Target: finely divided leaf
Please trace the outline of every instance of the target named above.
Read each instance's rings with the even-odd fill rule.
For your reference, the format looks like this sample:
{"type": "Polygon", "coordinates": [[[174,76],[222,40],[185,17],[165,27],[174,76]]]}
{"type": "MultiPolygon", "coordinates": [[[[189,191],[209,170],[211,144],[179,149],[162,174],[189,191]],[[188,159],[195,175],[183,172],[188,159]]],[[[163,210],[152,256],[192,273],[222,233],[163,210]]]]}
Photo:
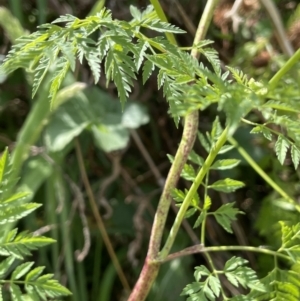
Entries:
{"type": "Polygon", "coordinates": [[[194,169],[191,165],[187,164],[185,164],[183,169],[181,173],[181,177],[182,177],[188,181],[194,181],[196,176],[196,173],[194,169]]]}
{"type": "Polygon", "coordinates": [[[60,58],[57,65],[55,74],[51,81],[51,83],[49,92],[50,104],[51,102],[51,107],[53,106],[56,95],[62,83],[65,78],[70,66],[69,61],[64,58],[60,58]]]}
{"type": "Polygon", "coordinates": [[[236,190],[245,186],[245,185],[243,182],[235,180],[228,178],[220,180],[219,180],[208,186],[208,188],[227,193],[232,192],[236,190]]]}
{"type": "Polygon", "coordinates": [[[5,206],[2,206],[0,213],[0,225],[3,224],[14,222],[26,216],[41,206],[41,204],[35,203],[28,203],[26,204],[20,204],[17,206],[13,206],[9,205],[5,206]]]}
{"type": "Polygon", "coordinates": [[[29,192],[27,191],[23,192],[19,192],[7,197],[2,200],[1,198],[0,203],[0,209],[1,207],[1,206],[10,203],[22,200],[23,199],[32,193],[29,192]]]}
{"type": "Polygon", "coordinates": [[[270,140],[271,142],[272,140],[272,135],[271,131],[265,126],[263,125],[259,125],[255,127],[251,130],[252,131],[249,133],[253,134],[262,133],[266,139],[270,140]]]}
{"type": "Polygon", "coordinates": [[[140,21],[141,19],[141,13],[138,9],[138,8],[132,5],[130,5],[130,13],[134,19],[137,19],[135,20],[140,21]]]}
{"type": "Polygon", "coordinates": [[[237,166],[240,162],[240,160],[234,159],[226,159],[222,160],[218,160],[209,168],[211,169],[222,170],[231,169],[237,166]]]}
{"type": "Polygon", "coordinates": [[[219,297],[221,290],[221,284],[219,278],[214,275],[204,266],[200,266],[195,268],[194,276],[197,282],[192,283],[187,285],[182,291],[181,295],[187,295],[191,296],[186,300],[197,301],[205,301],[209,300],[212,301],[219,297]],[[203,282],[199,282],[202,277],[207,277],[203,282]]]}
{"type": "Polygon", "coordinates": [[[186,195],[186,192],[183,192],[182,190],[175,188],[172,192],[171,194],[174,200],[179,203],[182,203],[186,195]]]}
{"type": "Polygon", "coordinates": [[[50,57],[49,57],[45,55],[40,59],[38,67],[35,70],[34,78],[33,82],[32,91],[32,97],[33,99],[35,95],[48,70],[50,66],[50,57]]]}
{"type": "Polygon", "coordinates": [[[11,293],[12,299],[12,300],[17,301],[23,301],[24,299],[22,295],[22,292],[19,286],[13,283],[11,283],[9,287],[11,293]]]}
{"type": "Polygon", "coordinates": [[[9,156],[8,153],[8,149],[6,148],[4,152],[3,152],[1,157],[0,160],[0,183],[1,185],[4,178],[5,173],[7,172],[8,160],[9,156]]]}
{"type": "Polygon", "coordinates": [[[288,140],[282,135],[279,135],[275,145],[275,151],[278,159],[281,164],[283,165],[284,161],[286,157],[287,151],[290,145],[288,140]]]}
{"type": "Polygon", "coordinates": [[[17,259],[13,256],[10,256],[0,262],[0,279],[3,279],[4,276],[6,276],[6,274],[9,270],[15,261],[17,259]]]}
{"type": "Polygon", "coordinates": [[[143,73],[142,75],[143,79],[143,83],[144,85],[149,78],[153,71],[155,67],[153,63],[150,61],[148,60],[144,63],[143,68],[143,73]]]}
{"type": "Polygon", "coordinates": [[[159,32],[165,33],[166,32],[171,33],[175,33],[179,34],[181,33],[185,33],[187,32],[175,26],[165,22],[163,22],[157,19],[155,19],[150,22],[144,23],[141,24],[142,27],[148,28],[156,31],[159,32]]]}
{"type": "Polygon", "coordinates": [[[189,155],[188,157],[188,161],[189,160],[194,163],[200,166],[203,166],[204,162],[204,159],[200,156],[193,150],[192,150],[189,155]]]}
{"type": "Polygon", "coordinates": [[[294,145],[292,145],[291,151],[291,155],[295,170],[298,168],[300,160],[300,152],[298,148],[294,145]]]}
{"type": "Polygon", "coordinates": [[[194,229],[200,226],[204,220],[206,216],[204,212],[202,211],[200,215],[198,217],[196,221],[193,226],[194,229]]]}
{"type": "Polygon", "coordinates": [[[147,41],[139,41],[137,45],[136,46],[137,51],[138,52],[134,53],[135,65],[136,65],[136,69],[138,72],[140,68],[144,59],[146,52],[146,51],[150,45],[149,44],[147,41]]]}
{"type": "Polygon", "coordinates": [[[231,145],[226,145],[222,146],[222,147],[218,153],[219,155],[222,154],[223,154],[233,149],[235,146],[231,145]]]}
{"type": "Polygon", "coordinates": [[[214,215],[217,221],[227,232],[232,233],[231,225],[232,221],[236,220],[236,215],[239,214],[243,213],[236,208],[233,208],[234,204],[235,203],[227,203],[218,208],[215,212],[211,212],[208,214],[214,215]]]}
{"type": "Polygon", "coordinates": [[[33,234],[25,232],[21,232],[16,237],[17,229],[15,229],[10,231],[6,234],[2,233],[0,241],[0,255],[5,256],[13,255],[18,258],[22,259],[26,256],[31,255],[31,251],[55,242],[56,241],[48,237],[40,236],[33,236],[33,234]]]}
{"type": "Polygon", "coordinates": [[[33,266],[34,262],[27,262],[18,266],[13,272],[11,278],[11,280],[17,280],[23,276],[28,273],[28,272],[31,268],[33,266]]]}

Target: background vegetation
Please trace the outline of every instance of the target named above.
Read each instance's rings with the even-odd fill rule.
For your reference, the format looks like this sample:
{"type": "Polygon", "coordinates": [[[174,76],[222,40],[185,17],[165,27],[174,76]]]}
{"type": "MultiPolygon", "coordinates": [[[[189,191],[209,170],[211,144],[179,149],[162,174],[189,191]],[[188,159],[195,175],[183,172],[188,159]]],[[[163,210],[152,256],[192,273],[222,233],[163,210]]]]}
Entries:
{"type": "MultiPolygon", "coordinates": [[[[104,76],[95,87],[89,68],[83,64],[76,66],[76,74],[69,74],[58,97],[62,105],[50,111],[44,99],[48,98],[47,79],[33,101],[31,97],[32,77],[21,69],[8,77],[0,78],[1,87],[0,94],[0,150],[8,146],[14,156],[14,174],[21,177],[20,187],[32,191],[31,200],[44,205],[28,217],[18,226],[20,230],[38,231],[57,240],[57,244],[44,248],[34,254],[36,265],[42,265],[73,292],[70,300],[78,301],[85,300],[102,301],[126,299],[126,288],[133,286],[139,274],[146,252],[154,213],[170,163],[166,154],[175,154],[181,133],[167,113],[168,107],[153,75],[144,87],[140,76],[134,85],[134,91],[122,114],[115,87],[111,84],[107,90],[104,76]],[[121,269],[116,273],[99,218],[90,202],[92,193],[95,197],[110,241],[121,269]],[[86,186],[81,158],[83,158],[91,190],[86,186]]],[[[244,2],[232,19],[226,15],[232,9],[233,1],[221,1],[215,12],[213,22],[207,37],[215,42],[214,46],[224,64],[239,68],[250,77],[267,81],[283,64],[289,54],[276,37],[276,30],[269,11],[254,0],[244,2]]],[[[270,188],[234,149],[227,156],[241,159],[241,164],[231,171],[215,172],[210,175],[212,181],[229,176],[244,182],[247,186],[231,195],[215,192],[210,195],[215,208],[232,200],[236,201],[238,208],[246,213],[240,216],[233,226],[234,235],[230,235],[218,227],[213,219],[208,220],[206,239],[210,245],[257,245],[280,244],[280,226],[277,221],[284,219],[292,224],[299,221],[299,214],[270,188]]],[[[148,1],[57,1],[12,1],[0,1],[0,52],[3,59],[18,36],[37,30],[35,26],[52,21],[61,15],[68,14],[81,18],[100,10],[104,5],[112,10],[114,18],[130,20],[129,5],[135,5],[141,9],[149,5],[148,1]]],[[[297,199],[299,195],[299,171],[294,172],[292,159],[288,156],[282,167],[273,152],[274,142],[249,133],[249,125],[237,131],[235,138],[266,172],[290,195],[297,199]]],[[[186,284],[193,281],[193,267],[206,262],[200,254],[178,259],[164,264],[148,300],[185,300],[179,295],[186,284]]],[[[196,26],[206,1],[187,1],[166,0],[161,2],[170,22],[188,32],[177,37],[180,46],[191,46],[196,26]]],[[[296,50],[300,44],[300,9],[296,2],[280,0],[275,2],[286,30],[286,38],[296,50]]],[[[185,221],[175,242],[174,251],[199,243],[199,233],[193,231],[192,226],[195,220],[185,221]]],[[[251,253],[243,254],[253,268],[263,277],[271,264],[268,257],[251,253]]],[[[212,106],[200,116],[199,132],[209,131],[215,118],[216,107],[212,106]]],[[[213,259],[220,267],[233,255],[228,253],[213,253],[213,259]]],[[[286,92],[300,99],[300,90],[294,86],[286,92]]],[[[205,158],[207,152],[200,144],[196,144],[195,151],[205,158]]],[[[228,283],[225,287],[234,294],[235,288],[228,283]]],[[[184,188],[189,186],[182,179],[178,187],[184,188]]],[[[175,217],[171,211],[170,222],[175,217]]],[[[264,118],[254,113],[255,118],[264,118]]]]}

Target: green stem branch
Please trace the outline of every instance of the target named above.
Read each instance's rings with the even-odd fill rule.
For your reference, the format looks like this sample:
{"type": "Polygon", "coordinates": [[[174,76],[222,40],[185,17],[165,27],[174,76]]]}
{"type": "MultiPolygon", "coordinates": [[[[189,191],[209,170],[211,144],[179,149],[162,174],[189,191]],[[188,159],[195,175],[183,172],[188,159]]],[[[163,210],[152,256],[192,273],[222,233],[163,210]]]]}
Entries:
{"type": "Polygon", "coordinates": [[[300,59],[300,49],[298,49],[295,53],[285,64],[271,79],[269,82],[269,89],[273,89],[277,84],[280,79],[297,63],[300,59]]]}
{"type": "Polygon", "coordinates": [[[177,234],[182,221],[189,206],[198,188],[202,182],[209,169],[219,152],[221,148],[226,142],[227,140],[228,128],[226,128],[221,135],[213,148],[206,159],[202,167],[197,175],[182,204],[177,215],[165,245],[160,254],[159,259],[160,261],[167,257],[173,244],[177,234]]]}
{"type": "Polygon", "coordinates": [[[201,245],[197,245],[190,247],[189,247],[178,252],[170,254],[166,258],[162,260],[162,262],[166,262],[177,258],[185,256],[199,253],[220,252],[233,251],[237,251],[252,252],[264,254],[276,257],[279,257],[287,261],[291,261],[293,260],[290,256],[265,248],[261,247],[243,246],[223,246],[205,247],[204,245],[200,244],[201,245]]]}

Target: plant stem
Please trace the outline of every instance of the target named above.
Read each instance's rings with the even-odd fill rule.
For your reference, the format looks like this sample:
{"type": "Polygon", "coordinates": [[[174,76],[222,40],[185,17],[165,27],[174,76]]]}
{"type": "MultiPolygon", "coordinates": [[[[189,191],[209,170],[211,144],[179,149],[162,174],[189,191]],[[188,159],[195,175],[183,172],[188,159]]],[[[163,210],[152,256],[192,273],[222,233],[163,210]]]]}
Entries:
{"type": "Polygon", "coordinates": [[[265,248],[260,247],[244,246],[224,246],[204,247],[201,243],[200,245],[196,245],[185,249],[175,253],[169,255],[161,262],[166,262],[177,258],[193,254],[200,253],[216,252],[237,251],[254,252],[282,258],[283,259],[288,261],[292,261],[293,260],[290,256],[265,248]]]}
{"type": "Polygon", "coordinates": [[[92,189],[90,185],[84,164],[83,157],[78,139],[75,139],[75,148],[78,162],[82,178],[89,200],[93,213],[105,244],[110,257],[119,276],[121,282],[125,290],[130,291],[130,287],[128,283],[124,273],[120,265],[117,257],[111,243],[100,214],[96,203],[92,189]]]}
{"type": "Polygon", "coordinates": [[[213,162],[215,158],[218,154],[221,148],[226,142],[227,140],[228,128],[226,128],[221,135],[213,148],[206,159],[202,167],[197,175],[182,204],[177,215],[174,223],[172,227],[166,243],[160,254],[159,259],[162,260],[167,257],[173,244],[180,226],[182,221],[189,206],[198,188],[199,187],[213,162]]]}
{"type": "MultiPolygon", "coordinates": [[[[158,16],[161,20],[161,21],[168,22],[167,18],[160,4],[159,0],[150,0],[150,1],[154,8],[158,16]]],[[[176,39],[173,33],[165,33],[166,36],[169,42],[175,45],[177,45],[176,39]]]]}
{"type": "Polygon", "coordinates": [[[271,79],[269,82],[269,89],[273,89],[277,84],[280,79],[297,63],[300,59],[300,49],[298,49],[295,53],[285,64],[271,79]]]}
{"type": "Polygon", "coordinates": [[[252,158],[245,150],[245,149],[241,147],[235,139],[229,136],[228,140],[231,144],[235,146],[237,150],[241,155],[257,173],[279,194],[286,200],[295,207],[298,212],[300,212],[300,205],[298,205],[296,201],[290,196],[277,184],[265,173],[262,169],[252,158]]]}
{"type": "MultiPolygon", "coordinates": [[[[175,187],[180,177],[181,172],[191,150],[192,150],[195,140],[198,128],[198,111],[193,111],[185,117],[183,135],[170,170],[158,205],[151,233],[148,252],[141,274],[128,300],[129,301],[142,301],[146,298],[159,270],[160,264],[157,260],[160,248],[163,233],[168,212],[172,201],[171,192],[175,187]]],[[[214,8],[218,2],[218,0],[208,0],[202,15],[193,44],[199,43],[205,36],[213,15],[214,8]]],[[[162,17],[162,9],[158,1],[152,1],[158,15],[166,21],[166,16],[162,17]]],[[[192,49],[191,54],[195,59],[198,59],[200,54],[196,49],[192,49]]],[[[170,40],[170,36],[166,38],[170,40]]]]}

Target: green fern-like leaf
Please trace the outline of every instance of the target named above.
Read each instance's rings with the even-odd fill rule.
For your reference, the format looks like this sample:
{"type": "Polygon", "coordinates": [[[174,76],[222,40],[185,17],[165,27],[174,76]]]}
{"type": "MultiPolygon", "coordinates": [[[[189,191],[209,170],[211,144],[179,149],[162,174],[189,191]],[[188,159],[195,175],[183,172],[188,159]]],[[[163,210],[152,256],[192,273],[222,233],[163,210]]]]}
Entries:
{"type": "Polygon", "coordinates": [[[192,283],[187,285],[182,291],[181,296],[188,295],[189,297],[186,301],[209,301],[216,300],[220,294],[221,288],[221,284],[219,279],[214,275],[204,266],[200,266],[195,268],[194,276],[197,282],[192,283]],[[200,282],[203,277],[207,277],[204,281],[200,282]]]}
{"type": "Polygon", "coordinates": [[[294,145],[292,145],[291,151],[291,155],[295,170],[298,168],[300,160],[300,150],[294,145]]]}
{"type": "Polygon", "coordinates": [[[227,203],[218,208],[216,211],[208,213],[212,215],[216,218],[216,220],[227,232],[232,233],[231,225],[232,221],[236,220],[236,216],[237,214],[241,214],[244,213],[238,210],[238,209],[233,207],[234,205],[234,203],[227,203]]]}
{"type": "Polygon", "coordinates": [[[286,157],[287,152],[290,146],[289,142],[288,141],[283,135],[279,135],[275,145],[275,149],[277,157],[280,163],[283,164],[286,157]]]}
{"type": "Polygon", "coordinates": [[[31,255],[31,251],[55,242],[53,239],[41,236],[33,236],[33,234],[26,232],[22,232],[17,235],[17,229],[14,229],[6,233],[0,233],[0,256],[7,256],[12,255],[18,258],[22,259],[26,256],[31,255]]]}
{"type": "Polygon", "coordinates": [[[236,68],[234,68],[227,66],[227,68],[231,73],[233,77],[236,81],[238,83],[244,86],[247,86],[249,81],[248,76],[242,72],[242,71],[236,68]]]}
{"type": "Polygon", "coordinates": [[[50,103],[53,104],[54,100],[59,89],[68,71],[70,66],[69,61],[64,58],[60,58],[58,62],[56,71],[54,77],[52,78],[49,92],[49,96],[51,97],[50,103]]]}
{"type": "MultiPolygon", "coordinates": [[[[61,285],[54,279],[52,274],[41,275],[43,271],[43,267],[31,269],[34,264],[33,262],[24,262],[16,266],[17,260],[24,260],[24,256],[30,256],[32,251],[55,241],[52,239],[40,236],[38,237],[25,231],[18,234],[18,230],[14,229],[9,231],[6,230],[0,231],[0,255],[5,258],[0,261],[0,285],[6,284],[8,288],[12,300],[18,300],[22,301],[30,297],[34,300],[47,300],[69,295],[69,291],[61,285]],[[11,274],[10,279],[6,278],[11,274]],[[22,280],[23,276],[26,280],[22,280]]],[[[11,170],[10,160],[7,149],[3,153],[0,159],[0,224],[5,224],[9,222],[13,222],[27,215],[37,208],[42,204],[30,203],[25,203],[24,201],[29,192],[21,192],[13,193],[14,187],[17,182],[11,178],[11,170]]],[[[0,292],[0,301],[2,297],[2,292],[0,292]]]]}
{"type": "MultiPolygon", "coordinates": [[[[35,95],[50,67],[56,66],[55,74],[50,81],[50,97],[52,105],[59,88],[69,68],[74,72],[77,55],[81,63],[85,57],[90,68],[96,84],[100,78],[101,64],[105,60],[105,70],[108,81],[114,81],[122,104],[126,101],[137,72],[141,66],[148,48],[157,48],[166,52],[170,51],[178,55],[179,50],[163,38],[148,38],[139,33],[140,28],[147,28],[159,32],[183,33],[184,31],[170,24],[161,21],[151,6],[143,12],[131,7],[131,12],[135,19],[129,22],[113,20],[109,10],[104,9],[96,15],[90,16],[83,20],[68,15],[59,18],[50,24],[45,24],[39,27],[39,31],[31,35],[20,38],[7,56],[1,68],[7,75],[18,68],[25,68],[34,72],[33,95],[35,95]],[[91,40],[90,35],[98,30],[99,35],[98,41],[91,40]],[[65,28],[55,24],[66,22],[65,28]],[[134,41],[135,36],[138,40],[134,41]]],[[[150,75],[153,66],[148,65],[147,71],[144,80],[150,75]]],[[[170,86],[165,84],[164,89],[171,95],[170,86]]],[[[168,65],[168,71],[172,72],[172,66],[168,65]]]]}
{"type": "Polygon", "coordinates": [[[22,264],[21,264],[14,269],[9,280],[0,280],[1,283],[8,283],[11,296],[12,296],[12,300],[18,300],[23,301],[26,295],[22,291],[21,286],[23,287],[28,295],[34,297],[33,301],[34,300],[45,300],[54,299],[58,297],[67,296],[71,294],[70,291],[58,283],[57,280],[53,279],[53,274],[49,274],[41,275],[43,271],[44,267],[39,267],[32,270],[31,269],[35,262],[27,262],[22,264]],[[23,276],[26,279],[22,280],[23,276]]]}
{"type": "Polygon", "coordinates": [[[232,192],[244,186],[244,183],[240,181],[235,180],[228,178],[220,180],[219,180],[208,186],[208,188],[210,188],[219,191],[226,192],[224,193],[232,192]]]}
{"type": "Polygon", "coordinates": [[[240,285],[245,288],[249,287],[248,288],[265,292],[266,290],[262,284],[260,283],[256,274],[255,271],[250,268],[245,266],[248,262],[248,261],[242,258],[233,256],[232,258],[225,263],[224,271],[226,277],[230,283],[237,287],[240,285]]]}

